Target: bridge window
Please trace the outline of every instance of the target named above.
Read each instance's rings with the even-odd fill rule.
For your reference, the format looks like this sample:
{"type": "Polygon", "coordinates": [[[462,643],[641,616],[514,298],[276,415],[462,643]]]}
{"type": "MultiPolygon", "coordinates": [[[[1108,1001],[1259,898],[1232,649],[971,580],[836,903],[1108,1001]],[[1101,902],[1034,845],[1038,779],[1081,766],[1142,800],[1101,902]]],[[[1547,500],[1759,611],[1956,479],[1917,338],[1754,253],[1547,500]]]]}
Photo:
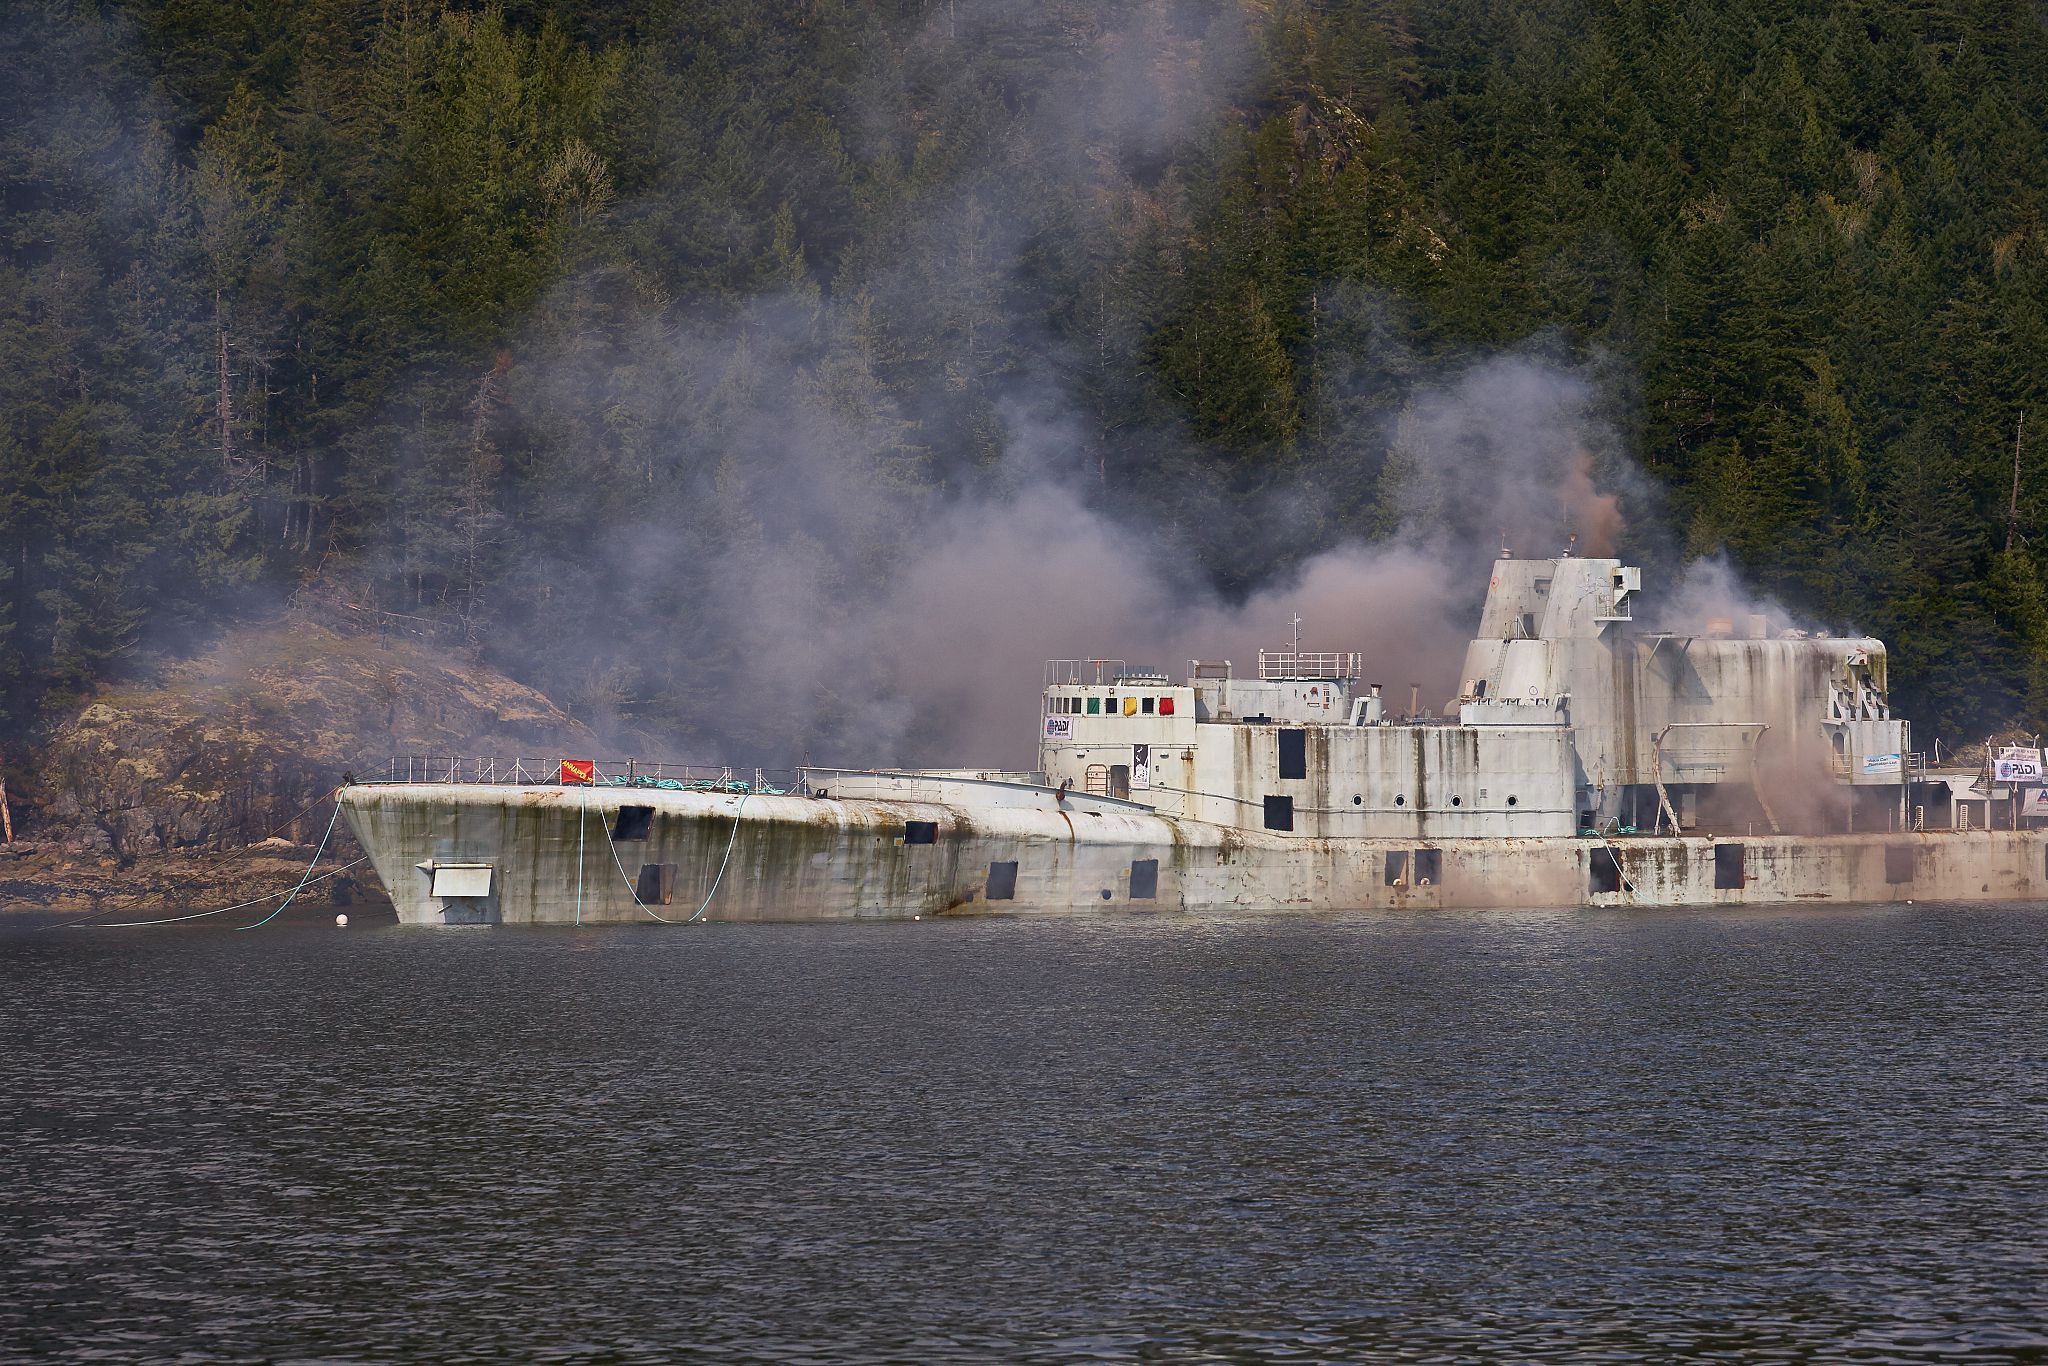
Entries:
{"type": "Polygon", "coordinates": [[[989,866],[986,887],[986,895],[989,900],[1005,900],[1014,899],[1018,868],[1017,861],[992,862],[989,866]]]}
{"type": "Polygon", "coordinates": [[[1143,714],[1152,715],[1155,711],[1156,699],[1149,696],[1141,699],[1141,710],[1143,714]]]}
{"type": "Polygon", "coordinates": [[[619,808],[612,831],[613,842],[644,840],[649,838],[654,811],[650,806],[625,805],[619,808]]]}
{"type": "Polygon", "coordinates": [[[1264,824],[1266,829],[1285,831],[1291,831],[1294,827],[1293,797],[1289,796],[1279,796],[1269,795],[1264,797],[1264,824]]]}
{"type": "Polygon", "coordinates": [[[1306,730],[1289,728],[1278,731],[1279,777],[1283,780],[1306,778],[1305,747],[1306,730]]]}
{"type": "Polygon", "coordinates": [[[1134,900],[1147,899],[1156,899],[1158,878],[1158,859],[1153,859],[1133,860],[1130,871],[1130,898],[1134,900]]]}
{"type": "Polygon", "coordinates": [[[1175,714],[1175,700],[1170,697],[1163,697],[1159,699],[1158,714],[1164,716],[1171,716],[1175,714]]]}
{"type": "Polygon", "coordinates": [[[935,821],[906,821],[903,840],[906,845],[930,845],[935,843],[937,828],[935,821]]]}
{"type": "Polygon", "coordinates": [[[1097,697],[1091,696],[1087,700],[1087,714],[1092,715],[1098,715],[1101,711],[1101,699],[1097,697]]]}

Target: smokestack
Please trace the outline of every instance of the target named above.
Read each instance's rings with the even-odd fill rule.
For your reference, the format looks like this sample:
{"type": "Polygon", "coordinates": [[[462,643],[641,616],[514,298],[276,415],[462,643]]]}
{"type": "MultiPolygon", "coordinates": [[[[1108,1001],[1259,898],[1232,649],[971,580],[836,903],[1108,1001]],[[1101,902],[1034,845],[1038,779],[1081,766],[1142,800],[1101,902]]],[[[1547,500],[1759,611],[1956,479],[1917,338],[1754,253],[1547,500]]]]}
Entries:
{"type": "Polygon", "coordinates": [[[1411,718],[1420,714],[1419,703],[1420,683],[1411,684],[1411,700],[1408,714],[1411,718]]]}

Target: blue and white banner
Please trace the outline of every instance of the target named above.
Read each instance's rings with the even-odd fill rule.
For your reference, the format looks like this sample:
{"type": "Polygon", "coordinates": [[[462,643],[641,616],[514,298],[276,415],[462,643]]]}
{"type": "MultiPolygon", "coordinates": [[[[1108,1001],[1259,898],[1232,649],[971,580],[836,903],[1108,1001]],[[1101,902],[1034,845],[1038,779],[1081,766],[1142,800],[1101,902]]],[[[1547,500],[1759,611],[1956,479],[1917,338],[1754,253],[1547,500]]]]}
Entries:
{"type": "Polygon", "coordinates": [[[1995,782],[2013,784],[2033,784],[2044,782],[2042,757],[2039,749],[2008,747],[1993,761],[1993,776],[1995,782]]]}

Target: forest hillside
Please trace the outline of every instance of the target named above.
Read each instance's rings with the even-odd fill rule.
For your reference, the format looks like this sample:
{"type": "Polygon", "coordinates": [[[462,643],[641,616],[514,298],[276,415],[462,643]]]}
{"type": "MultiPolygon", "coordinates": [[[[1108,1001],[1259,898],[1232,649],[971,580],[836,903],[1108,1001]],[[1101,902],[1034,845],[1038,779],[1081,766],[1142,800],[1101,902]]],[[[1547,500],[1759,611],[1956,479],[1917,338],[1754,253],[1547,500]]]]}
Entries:
{"type": "Polygon", "coordinates": [[[2048,725],[2048,29],[2034,0],[1870,0],[1832,5],[1560,0],[990,0],[425,3],[420,0],[22,0],[0,28],[0,727],[10,763],[108,684],[142,688],[308,587],[445,632],[615,742],[676,759],[951,759],[988,724],[990,690],[1035,691],[1040,654],[1188,650],[1282,636],[1296,602],[1326,647],[1387,646],[1373,625],[1397,597],[1459,634],[1502,537],[1528,555],[1606,543],[1670,581],[1692,563],[1805,621],[1882,635],[1919,742],[2048,725]]]}

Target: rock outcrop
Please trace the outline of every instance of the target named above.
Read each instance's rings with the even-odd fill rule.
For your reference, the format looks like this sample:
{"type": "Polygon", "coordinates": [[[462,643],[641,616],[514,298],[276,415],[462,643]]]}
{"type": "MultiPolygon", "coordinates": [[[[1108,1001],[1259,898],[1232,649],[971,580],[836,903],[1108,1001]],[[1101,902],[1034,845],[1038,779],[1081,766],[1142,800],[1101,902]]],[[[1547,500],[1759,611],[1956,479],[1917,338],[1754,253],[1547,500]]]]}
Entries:
{"type": "Polygon", "coordinates": [[[43,750],[29,797],[31,837],[73,855],[127,860],[179,851],[218,850],[278,837],[303,845],[317,840],[328,814],[320,799],[348,775],[382,774],[396,754],[534,756],[592,752],[595,737],[546,698],[452,649],[402,637],[346,634],[302,617],[291,617],[269,626],[235,631],[200,658],[175,666],[152,688],[106,691],[58,729],[43,750]]]}

